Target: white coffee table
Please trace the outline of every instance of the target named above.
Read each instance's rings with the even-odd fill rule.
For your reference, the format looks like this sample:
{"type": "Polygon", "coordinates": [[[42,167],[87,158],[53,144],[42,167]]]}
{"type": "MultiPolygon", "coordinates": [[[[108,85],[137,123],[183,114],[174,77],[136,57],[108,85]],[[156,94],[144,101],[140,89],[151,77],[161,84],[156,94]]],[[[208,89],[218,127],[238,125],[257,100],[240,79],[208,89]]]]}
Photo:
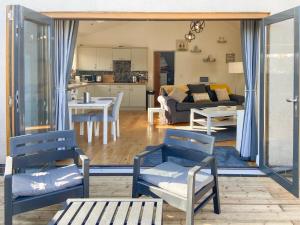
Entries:
{"type": "Polygon", "coordinates": [[[194,123],[207,127],[207,134],[211,136],[211,129],[212,127],[233,126],[237,124],[237,122],[236,118],[237,112],[236,107],[211,107],[213,108],[199,109],[192,108],[190,114],[190,125],[191,129],[194,129],[194,123]],[[205,118],[196,119],[195,116],[197,114],[202,116],[205,118]]]}

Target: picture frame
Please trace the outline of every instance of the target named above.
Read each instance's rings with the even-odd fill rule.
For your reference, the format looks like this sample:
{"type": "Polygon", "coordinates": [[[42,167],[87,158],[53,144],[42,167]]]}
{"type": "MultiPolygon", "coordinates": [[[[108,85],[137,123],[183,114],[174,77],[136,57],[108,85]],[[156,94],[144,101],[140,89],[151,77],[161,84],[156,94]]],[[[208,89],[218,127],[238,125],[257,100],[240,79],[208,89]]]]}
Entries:
{"type": "Polygon", "coordinates": [[[178,39],[180,40],[176,40],[176,50],[179,51],[188,51],[188,43],[187,41],[183,39],[178,39]]]}

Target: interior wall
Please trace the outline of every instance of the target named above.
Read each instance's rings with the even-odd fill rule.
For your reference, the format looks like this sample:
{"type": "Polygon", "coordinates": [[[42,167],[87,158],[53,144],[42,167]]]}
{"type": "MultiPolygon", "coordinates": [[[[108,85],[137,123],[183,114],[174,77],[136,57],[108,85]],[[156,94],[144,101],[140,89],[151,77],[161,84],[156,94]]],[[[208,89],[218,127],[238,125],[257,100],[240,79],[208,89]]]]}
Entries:
{"type": "Polygon", "coordinates": [[[211,82],[229,84],[234,92],[240,94],[244,94],[244,79],[242,74],[238,75],[228,74],[228,66],[225,59],[226,53],[235,53],[236,57],[236,61],[241,61],[240,26],[238,21],[207,21],[205,27],[204,31],[196,35],[196,39],[190,43],[188,51],[176,51],[176,40],[184,38],[184,34],[188,32],[190,21],[176,21],[172,22],[168,21],[153,21],[149,22],[141,21],[128,21],[124,22],[112,21],[99,22],[91,21],[80,22],[77,45],[112,47],[122,46],[129,47],[148,47],[148,73],[149,75],[148,88],[152,90],[153,82],[153,51],[175,51],[175,84],[199,83],[199,76],[208,76],[211,82]],[[212,55],[212,57],[216,58],[216,62],[210,63],[202,62],[208,55],[212,55]],[[227,43],[221,44],[217,43],[217,39],[221,36],[226,38],[227,43]],[[196,44],[202,51],[201,53],[192,53],[191,51],[196,44]]]}

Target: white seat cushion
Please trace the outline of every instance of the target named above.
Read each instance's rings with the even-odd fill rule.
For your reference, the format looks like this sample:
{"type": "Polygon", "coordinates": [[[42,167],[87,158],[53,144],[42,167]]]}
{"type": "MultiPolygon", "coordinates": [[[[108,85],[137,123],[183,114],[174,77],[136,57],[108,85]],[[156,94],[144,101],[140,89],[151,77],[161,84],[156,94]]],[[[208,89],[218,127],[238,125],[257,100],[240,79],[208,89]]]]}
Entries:
{"type": "Polygon", "coordinates": [[[68,166],[52,169],[42,172],[27,173],[17,174],[13,175],[12,180],[12,189],[13,197],[16,198],[22,196],[35,196],[44,194],[64,189],[78,185],[82,183],[83,177],[75,164],[73,164],[68,166]]]}
{"type": "MultiPolygon", "coordinates": [[[[167,190],[178,195],[186,197],[187,195],[187,180],[189,168],[186,168],[177,164],[170,162],[165,162],[152,168],[141,171],[141,178],[146,181],[165,190],[167,190]]],[[[197,192],[201,189],[208,184],[214,180],[213,176],[204,172],[200,171],[196,176],[196,180],[195,191],[197,192]]]]}

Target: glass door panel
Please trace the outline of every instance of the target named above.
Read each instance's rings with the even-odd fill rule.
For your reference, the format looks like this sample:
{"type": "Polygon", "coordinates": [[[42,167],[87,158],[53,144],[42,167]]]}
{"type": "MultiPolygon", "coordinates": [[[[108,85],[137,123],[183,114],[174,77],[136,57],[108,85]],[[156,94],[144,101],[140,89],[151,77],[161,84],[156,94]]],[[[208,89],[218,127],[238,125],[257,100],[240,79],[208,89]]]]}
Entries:
{"type": "Polygon", "coordinates": [[[12,46],[18,50],[12,59],[14,69],[12,74],[13,89],[11,94],[14,99],[14,124],[12,128],[14,135],[18,135],[45,131],[54,129],[54,97],[53,56],[53,21],[49,18],[31,10],[20,6],[10,6],[13,12],[15,21],[12,25],[16,29],[11,29],[18,33],[12,41],[12,46]]]}
{"type": "Polygon", "coordinates": [[[262,23],[261,64],[261,78],[260,83],[261,87],[260,110],[260,166],[265,172],[292,193],[297,196],[299,195],[299,173],[298,169],[299,159],[299,104],[298,100],[299,92],[299,60],[298,56],[299,52],[299,7],[265,18],[262,23]]]}

